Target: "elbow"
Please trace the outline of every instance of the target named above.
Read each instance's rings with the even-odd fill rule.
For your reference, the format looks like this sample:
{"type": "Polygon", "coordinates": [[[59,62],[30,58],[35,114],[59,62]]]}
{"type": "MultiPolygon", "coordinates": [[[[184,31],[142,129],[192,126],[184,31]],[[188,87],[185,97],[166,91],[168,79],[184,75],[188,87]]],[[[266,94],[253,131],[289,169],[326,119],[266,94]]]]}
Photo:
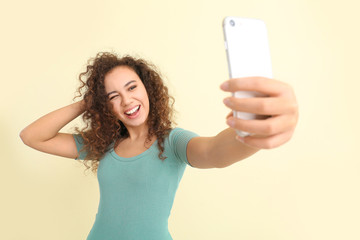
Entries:
{"type": "Polygon", "coordinates": [[[28,133],[27,135],[26,129],[24,129],[20,132],[19,136],[22,141],[25,145],[30,146],[29,135],[28,133]]]}

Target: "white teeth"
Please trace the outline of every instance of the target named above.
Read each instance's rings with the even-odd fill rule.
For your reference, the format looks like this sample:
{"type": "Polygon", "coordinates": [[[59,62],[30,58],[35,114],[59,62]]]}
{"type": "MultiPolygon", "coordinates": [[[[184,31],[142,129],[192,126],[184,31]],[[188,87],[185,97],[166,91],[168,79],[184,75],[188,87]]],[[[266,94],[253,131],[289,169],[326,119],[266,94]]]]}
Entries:
{"type": "Polygon", "coordinates": [[[131,110],[127,112],[125,112],[126,114],[131,115],[132,114],[138,110],[140,106],[136,106],[138,107],[134,108],[131,110]]]}

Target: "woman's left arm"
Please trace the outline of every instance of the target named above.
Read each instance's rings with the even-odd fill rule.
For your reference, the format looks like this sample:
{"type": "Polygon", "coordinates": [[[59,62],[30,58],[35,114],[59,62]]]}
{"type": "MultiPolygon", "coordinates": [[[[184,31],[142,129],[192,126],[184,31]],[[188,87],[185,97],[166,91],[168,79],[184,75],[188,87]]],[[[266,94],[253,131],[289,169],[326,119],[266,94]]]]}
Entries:
{"type": "Polygon", "coordinates": [[[219,168],[226,167],[247,157],[255,153],[261,149],[269,149],[277,147],[285,143],[291,139],[298,120],[298,108],[296,98],[292,87],[282,82],[272,79],[261,77],[247,77],[228,80],[221,85],[221,89],[227,92],[246,91],[256,91],[264,94],[268,97],[242,98],[228,97],[224,99],[224,104],[232,110],[270,116],[269,118],[262,120],[246,120],[235,118],[230,113],[227,117],[227,123],[230,128],[226,129],[213,137],[202,137],[194,138],[188,143],[187,154],[189,163],[194,167],[201,168],[210,168],[214,167],[219,168]],[[251,136],[241,138],[236,135],[235,129],[251,133],[251,136]]]}

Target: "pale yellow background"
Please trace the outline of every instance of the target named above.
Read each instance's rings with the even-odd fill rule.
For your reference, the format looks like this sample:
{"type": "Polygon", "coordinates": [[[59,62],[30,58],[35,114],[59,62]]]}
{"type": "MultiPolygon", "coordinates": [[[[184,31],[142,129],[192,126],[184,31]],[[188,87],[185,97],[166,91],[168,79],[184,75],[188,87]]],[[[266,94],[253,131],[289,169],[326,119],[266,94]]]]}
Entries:
{"type": "MultiPolygon", "coordinates": [[[[219,90],[219,85],[228,78],[222,31],[222,18],[231,15],[263,19],[267,23],[275,78],[290,83],[296,91],[300,107],[300,118],[296,133],[291,141],[281,148],[263,151],[226,169],[203,170],[187,168],[176,197],[168,225],[174,240],[199,240],[236,239],[257,240],[360,239],[360,196],[359,111],[359,64],[360,44],[358,1],[262,0],[240,0],[204,1],[194,0],[172,1],[69,1],[1,1],[0,9],[1,127],[1,156],[0,239],[74,240],[85,239],[94,221],[99,199],[97,180],[92,174],[84,175],[82,165],[73,160],[44,154],[23,145],[18,135],[23,128],[42,115],[71,103],[78,83],[77,76],[84,68],[86,61],[100,51],[115,51],[121,54],[128,53],[143,57],[155,63],[162,71],[172,94],[176,97],[177,121],[179,126],[209,137],[225,128],[225,117],[228,112],[221,101],[227,94],[219,90]]],[[[75,123],[67,127],[64,131],[74,128],[75,123]]]]}

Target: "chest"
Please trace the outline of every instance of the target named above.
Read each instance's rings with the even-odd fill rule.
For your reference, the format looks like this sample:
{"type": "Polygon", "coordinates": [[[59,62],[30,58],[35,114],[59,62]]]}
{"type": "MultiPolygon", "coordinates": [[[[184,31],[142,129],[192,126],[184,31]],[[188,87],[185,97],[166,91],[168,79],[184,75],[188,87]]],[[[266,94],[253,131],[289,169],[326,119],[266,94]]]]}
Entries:
{"type": "Polygon", "coordinates": [[[185,169],[185,166],[178,163],[175,159],[170,156],[164,161],[159,159],[156,151],[147,151],[146,153],[134,158],[124,159],[114,158],[114,153],[109,153],[105,158],[101,160],[98,170],[98,178],[101,191],[104,194],[116,195],[117,194],[131,196],[129,195],[147,194],[161,196],[168,196],[169,193],[172,194],[176,191],[177,187],[185,169]]]}

